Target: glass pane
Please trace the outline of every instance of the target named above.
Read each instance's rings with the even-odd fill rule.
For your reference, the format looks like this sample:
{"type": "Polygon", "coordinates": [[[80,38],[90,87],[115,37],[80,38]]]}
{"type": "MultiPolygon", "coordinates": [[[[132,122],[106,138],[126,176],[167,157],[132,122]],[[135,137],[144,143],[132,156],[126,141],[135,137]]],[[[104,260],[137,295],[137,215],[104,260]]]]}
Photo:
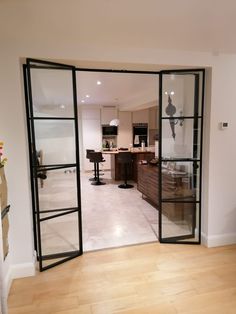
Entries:
{"type": "Polygon", "coordinates": [[[61,164],[68,164],[75,163],[76,158],[75,155],[75,142],[74,125],[74,121],[66,120],[35,120],[35,131],[36,147],[37,153],[41,152],[41,157],[40,164],[44,165],[61,164]]]}
{"type": "Polygon", "coordinates": [[[193,73],[181,73],[163,74],[163,78],[162,85],[163,83],[162,96],[162,116],[165,117],[172,116],[176,117],[181,116],[188,116],[201,115],[202,86],[202,82],[203,78],[202,72],[197,72],[193,73]]]}
{"type": "Polygon", "coordinates": [[[162,158],[166,159],[177,158],[199,158],[200,154],[200,147],[201,133],[200,135],[201,127],[201,118],[197,119],[186,119],[182,120],[174,119],[162,119],[162,158]],[[173,133],[175,134],[173,137],[173,133]]]}
{"type": "Polygon", "coordinates": [[[72,71],[70,70],[41,69],[36,69],[32,68],[31,71],[31,79],[32,89],[33,105],[34,117],[74,117],[73,97],[72,76],[72,71]]]}
{"type": "Polygon", "coordinates": [[[77,200],[77,188],[75,168],[64,168],[66,169],[43,171],[39,174],[44,174],[47,178],[38,178],[38,183],[39,191],[38,189],[39,197],[39,205],[40,211],[44,210],[48,210],[65,208],[78,207],[77,200]]]}
{"type": "Polygon", "coordinates": [[[199,241],[199,205],[192,203],[162,203],[162,239],[180,237],[179,239],[170,239],[174,241],[184,240],[199,241]]]}
{"type": "MultiPolygon", "coordinates": [[[[46,255],[60,253],[69,252],[79,250],[79,241],[78,218],[78,213],[74,212],[63,216],[47,220],[41,222],[41,233],[42,255],[46,255]]],[[[41,214],[41,218],[43,217],[41,214]]]]}
{"type": "Polygon", "coordinates": [[[200,183],[200,164],[197,162],[162,162],[162,200],[189,201],[199,201],[200,197],[200,191],[199,187],[200,183]]]}

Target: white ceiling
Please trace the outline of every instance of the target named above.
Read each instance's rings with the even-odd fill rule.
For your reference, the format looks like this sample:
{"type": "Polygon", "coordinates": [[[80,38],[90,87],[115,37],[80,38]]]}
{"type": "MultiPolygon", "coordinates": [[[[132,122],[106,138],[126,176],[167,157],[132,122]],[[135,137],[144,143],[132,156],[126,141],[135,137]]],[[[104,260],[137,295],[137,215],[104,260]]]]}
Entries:
{"type": "MultiPolygon", "coordinates": [[[[90,72],[78,71],[76,76],[77,80],[77,97],[78,105],[89,106],[118,106],[120,110],[136,110],[150,106],[151,102],[157,101],[158,95],[158,75],[144,74],[113,73],[107,72],[90,72]],[[97,81],[101,81],[101,85],[97,85],[97,81]]],[[[61,109],[67,109],[72,106],[73,101],[72,86],[72,76],[70,71],[58,70],[32,69],[32,87],[34,99],[34,105],[37,110],[41,112],[48,113],[51,111],[61,111],[61,109]]]]}
{"type": "Polygon", "coordinates": [[[103,72],[83,72],[79,71],[77,74],[78,100],[78,104],[97,105],[116,105],[122,110],[136,110],[145,104],[153,101],[157,101],[158,93],[158,75],[142,74],[117,73],[103,72]],[[101,85],[97,85],[97,81],[101,81],[101,85]],[[86,98],[87,93],[91,97],[86,98]],[[85,103],[80,102],[84,99],[85,103]]]}

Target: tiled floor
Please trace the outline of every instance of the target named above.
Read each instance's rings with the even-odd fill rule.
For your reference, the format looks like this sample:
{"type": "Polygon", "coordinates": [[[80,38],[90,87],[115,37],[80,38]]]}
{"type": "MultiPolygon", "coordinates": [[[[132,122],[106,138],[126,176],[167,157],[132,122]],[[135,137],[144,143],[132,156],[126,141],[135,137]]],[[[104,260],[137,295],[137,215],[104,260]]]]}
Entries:
{"type": "Polygon", "coordinates": [[[157,224],[158,214],[157,210],[148,203],[142,199],[141,193],[137,191],[136,185],[132,182],[135,188],[129,189],[121,189],[117,187],[120,182],[111,181],[110,172],[106,172],[102,178],[106,185],[98,186],[93,186],[88,179],[92,174],[82,174],[82,194],[83,224],[84,250],[90,250],[121,246],[154,241],[157,241],[157,224]]]}
{"type": "MultiPolygon", "coordinates": [[[[157,224],[158,214],[157,210],[148,203],[142,199],[141,193],[137,191],[136,186],[132,189],[125,190],[118,187],[119,182],[111,181],[110,172],[106,172],[102,178],[106,185],[98,186],[93,186],[89,180],[91,173],[81,173],[81,181],[83,236],[83,241],[84,251],[94,250],[148,242],[157,241],[157,224]]],[[[46,220],[41,224],[42,236],[42,248],[43,254],[50,254],[58,252],[69,251],[78,248],[78,226],[76,217],[76,213],[55,218],[51,220],[46,220]]],[[[44,186],[40,191],[40,200],[41,208],[47,209],[69,207],[75,206],[76,201],[75,186],[74,182],[75,178],[74,172],[66,173],[59,171],[53,173],[48,173],[48,178],[44,181],[44,186]]]]}

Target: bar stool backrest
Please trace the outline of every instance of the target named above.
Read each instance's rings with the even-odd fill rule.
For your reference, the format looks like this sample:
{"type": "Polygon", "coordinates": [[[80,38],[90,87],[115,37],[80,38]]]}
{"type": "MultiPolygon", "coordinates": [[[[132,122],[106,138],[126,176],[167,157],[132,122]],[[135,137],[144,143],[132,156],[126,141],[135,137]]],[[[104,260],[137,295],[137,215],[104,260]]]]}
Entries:
{"type": "Polygon", "coordinates": [[[117,159],[118,163],[127,164],[133,163],[132,162],[132,156],[131,152],[120,152],[118,153],[118,157],[117,159]]]}
{"type": "Polygon", "coordinates": [[[90,161],[95,163],[99,163],[103,161],[102,153],[100,152],[90,152],[89,154],[90,158],[89,156],[90,161]]]}
{"type": "Polygon", "coordinates": [[[86,149],[86,158],[89,159],[90,159],[90,153],[95,152],[95,150],[90,149],[86,149]]]}

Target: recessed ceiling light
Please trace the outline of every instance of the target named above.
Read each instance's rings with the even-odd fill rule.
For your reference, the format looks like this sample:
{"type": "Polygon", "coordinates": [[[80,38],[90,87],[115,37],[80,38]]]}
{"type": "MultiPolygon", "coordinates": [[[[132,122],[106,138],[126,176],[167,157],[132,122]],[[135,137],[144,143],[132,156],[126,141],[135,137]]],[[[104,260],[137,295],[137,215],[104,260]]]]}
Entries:
{"type": "Polygon", "coordinates": [[[169,92],[165,91],[165,95],[168,95],[168,93],[169,92]]]}
{"type": "Polygon", "coordinates": [[[102,84],[101,81],[98,80],[97,83],[97,85],[101,85],[102,84]]]}
{"type": "Polygon", "coordinates": [[[169,94],[174,95],[175,94],[174,91],[170,91],[172,92],[169,94]]]}
{"type": "Polygon", "coordinates": [[[86,102],[84,101],[86,100],[81,100],[82,103],[86,102]]]}
{"type": "Polygon", "coordinates": [[[87,93],[86,98],[89,98],[91,96],[88,94],[87,93]]]}
{"type": "Polygon", "coordinates": [[[62,109],[65,109],[65,105],[60,105],[61,110],[62,109]]]}

